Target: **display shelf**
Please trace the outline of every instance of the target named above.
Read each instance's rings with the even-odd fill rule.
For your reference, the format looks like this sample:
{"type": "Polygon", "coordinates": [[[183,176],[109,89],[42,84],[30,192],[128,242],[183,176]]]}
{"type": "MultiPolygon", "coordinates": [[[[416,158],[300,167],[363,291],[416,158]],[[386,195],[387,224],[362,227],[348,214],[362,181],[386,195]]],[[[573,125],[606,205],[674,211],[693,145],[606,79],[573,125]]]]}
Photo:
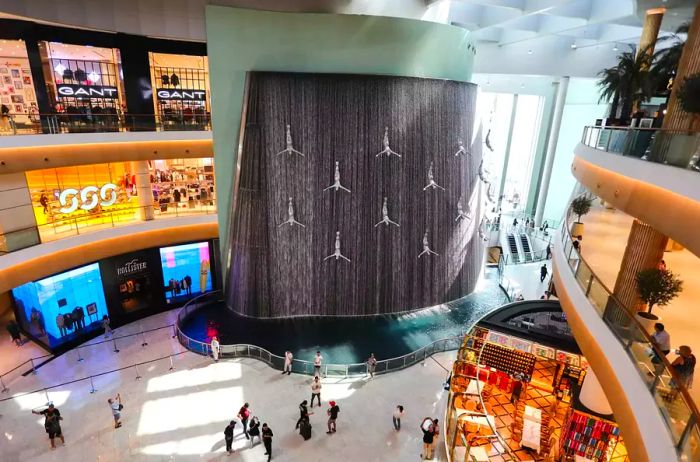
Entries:
{"type": "Polygon", "coordinates": [[[583,457],[594,462],[609,462],[619,438],[619,428],[615,423],[595,417],[589,414],[571,409],[560,440],[560,453],[569,461],[575,460],[575,456],[583,457]]]}

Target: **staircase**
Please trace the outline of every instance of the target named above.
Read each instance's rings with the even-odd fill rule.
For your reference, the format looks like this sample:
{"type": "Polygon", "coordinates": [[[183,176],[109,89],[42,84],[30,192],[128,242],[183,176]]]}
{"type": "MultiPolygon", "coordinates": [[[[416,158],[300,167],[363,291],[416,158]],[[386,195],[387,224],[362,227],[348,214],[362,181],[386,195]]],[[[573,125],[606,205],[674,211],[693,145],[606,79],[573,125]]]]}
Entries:
{"type": "Polygon", "coordinates": [[[524,260],[527,261],[533,261],[531,249],[529,244],[529,240],[525,234],[521,234],[519,235],[522,246],[524,253],[524,260]]]}
{"type": "Polygon", "coordinates": [[[513,263],[517,263],[520,261],[518,249],[516,241],[514,236],[511,232],[507,236],[508,244],[512,261],[513,263]]]}

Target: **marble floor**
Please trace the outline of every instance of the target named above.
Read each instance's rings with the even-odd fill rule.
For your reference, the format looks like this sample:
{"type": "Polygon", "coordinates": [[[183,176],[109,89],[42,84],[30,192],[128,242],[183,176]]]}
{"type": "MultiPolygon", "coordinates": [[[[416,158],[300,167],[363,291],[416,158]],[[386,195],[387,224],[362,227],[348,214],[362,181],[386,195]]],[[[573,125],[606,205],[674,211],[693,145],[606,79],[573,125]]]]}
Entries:
{"type": "MultiPolygon", "coordinates": [[[[667,306],[654,308],[654,314],[660,317],[671,337],[672,349],[684,344],[689,346],[694,350],[696,355],[700,354],[700,343],[697,336],[700,331],[700,287],[696,282],[700,272],[700,259],[688,250],[665,252],[664,259],[669,269],[678,275],[684,282],[683,292],[667,306]]],[[[633,218],[620,211],[603,208],[596,203],[589,214],[583,217],[585,228],[582,246],[584,259],[589,263],[595,273],[609,289],[613,290],[624,252],[633,218]]],[[[694,387],[690,391],[696,403],[700,403],[700,387],[694,387]]],[[[672,361],[675,357],[672,352],[668,358],[672,361]]]]}

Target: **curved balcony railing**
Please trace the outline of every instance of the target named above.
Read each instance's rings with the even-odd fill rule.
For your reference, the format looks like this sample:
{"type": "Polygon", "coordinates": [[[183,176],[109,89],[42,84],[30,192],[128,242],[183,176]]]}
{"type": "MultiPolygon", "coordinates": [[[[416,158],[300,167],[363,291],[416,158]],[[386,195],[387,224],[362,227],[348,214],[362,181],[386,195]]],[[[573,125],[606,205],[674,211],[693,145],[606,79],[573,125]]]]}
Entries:
{"type": "Polygon", "coordinates": [[[603,151],[628,157],[632,157],[656,163],[688,169],[700,172],[700,133],[696,132],[622,127],[607,127],[585,126],[581,141],[585,145],[603,151]]]}
{"type": "MultiPolygon", "coordinates": [[[[415,351],[399,357],[377,361],[374,374],[382,374],[400,370],[415,364],[423,362],[432,355],[439,352],[459,350],[465,331],[458,336],[441,339],[435,341],[415,351]]],[[[206,356],[211,355],[211,347],[209,343],[192,339],[181,330],[181,324],[184,319],[195,311],[202,307],[222,300],[222,292],[218,290],[198,296],[191,300],[183,306],[178,314],[176,324],[176,332],[179,342],[190,351],[206,356]]],[[[259,346],[247,344],[232,344],[228,345],[220,344],[220,357],[225,358],[245,357],[257,359],[280,371],[284,369],[285,358],[274,354],[259,346]]],[[[338,364],[328,363],[321,366],[321,374],[325,377],[341,377],[364,376],[368,374],[367,363],[360,363],[338,364]]],[[[292,372],[301,374],[314,375],[314,362],[294,358],[292,364],[292,372]]]]}
{"type": "Polygon", "coordinates": [[[156,219],[172,218],[204,214],[217,214],[216,200],[201,200],[192,202],[182,202],[183,208],[172,203],[150,206],[133,206],[103,210],[74,217],[70,217],[31,227],[0,233],[0,256],[29,247],[56,240],[106,229],[147,221],[144,217],[150,214],[156,219]]]}
{"type": "Polygon", "coordinates": [[[682,381],[678,376],[664,354],[658,349],[645,329],[595,274],[590,266],[573,245],[573,241],[569,230],[574,221],[570,208],[561,229],[562,247],[570,269],[574,274],[576,280],[591,304],[622,345],[629,358],[635,365],[642,379],[653,397],[674,441],[680,460],[687,461],[700,461],[700,428],[698,424],[700,414],[682,381]]]}
{"type": "Polygon", "coordinates": [[[196,114],[192,113],[150,114],[122,114],[101,112],[81,113],[53,113],[49,114],[27,113],[14,113],[0,116],[0,135],[23,135],[77,133],[126,132],[141,131],[204,131],[211,130],[211,116],[206,113],[196,114]]]}

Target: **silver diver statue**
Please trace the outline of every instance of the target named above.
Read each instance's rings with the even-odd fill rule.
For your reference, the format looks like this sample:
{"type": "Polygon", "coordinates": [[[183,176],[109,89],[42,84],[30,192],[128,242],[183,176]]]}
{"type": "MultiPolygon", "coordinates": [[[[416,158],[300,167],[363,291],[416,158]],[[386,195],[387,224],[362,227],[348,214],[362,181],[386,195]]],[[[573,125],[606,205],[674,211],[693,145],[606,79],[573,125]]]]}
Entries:
{"type": "Polygon", "coordinates": [[[421,258],[421,256],[426,255],[431,256],[429,255],[434,255],[438,256],[440,255],[430,249],[429,245],[428,236],[428,232],[426,231],[422,240],[423,250],[418,256],[418,258],[421,258]]]}
{"type": "Polygon", "coordinates": [[[339,162],[335,161],[334,183],[323,190],[324,191],[326,191],[330,189],[335,189],[333,190],[337,191],[341,189],[349,193],[352,192],[348,189],[341,185],[340,179],[339,162]]]}
{"type": "Polygon", "coordinates": [[[288,202],[288,216],[287,220],[278,225],[278,227],[282,227],[283,225],[288,224],[291,226],[298,225],[304,228],[306,227],[295,219],[295,215],[294,210],[293,201],[292,197],[289,197],[288,202]]]}
{"type": "Polygon", "coordinates": [[[459,137],[458,140],[458,150],[455,154],[455,156],[459,156],[463,154],[466,155],[470,155],[470,153],[465,147],[463,141],[461,137],[459,137]]]}
{"type": "Polygon", "coordinates": [[[375,224],[374,227],[378,227],[379,225],[384,224],[387,226],[391,225],[395,225],[396,227],[400,227],[400,225],[389,218],[388,211],[388,198],[384,197],[382,209],[382,220],[375,224]]]}
{"type": "Polygon", "coordinates": [[[433,162],[431,162],[430,165],[428,172],[428,184],[422,189],[425,191],[429,189],[436,189],[438,188],[442,190],[446,190],[442,187],[436,183],[434,179],[433,166],[433,162]]]}
{"type": "Polygon", "coordinates": [[[293,148],[292,138],[291,133],[291,129],[288,123],[286,126],[286,148],[283,150],[277,153],[277,157],[278,156],[285,153],[290,155],[295,154],[305,157],[303,153],[293,148]]]}
{"type": "Polygon", "coordinates": [[[391,155],[394,155],[400,158],[402,157],[401,155],[391,149],[390,146],[388,132],[388,127],[385,127],[385,131],[383,139],[383,145],[384,149],[382,151],[375,155],[375,157],[379,157],[384,154],[388,157],[391,157],[391,155]]]}
{"type": "Polygon", "coordinates": [[[471,211],[469,206],[467,203],[467,208],[466,212],[464,211],[460,202],[458,202],[457,205],[457,216],[454,221],[458,221],[463,219],[466,220],[470,218],[470,213],[471,211]]]}
{"type": "Polygon", "coordinates": [[[341,258],[348,262],[352,261],[350,259],[341,254],[340,232],[338,230],[336,233],[335,246],[334,253],[324,258],[324,262],[325,261],[329,259],[334,258],[337,260],[341,258]]]}

